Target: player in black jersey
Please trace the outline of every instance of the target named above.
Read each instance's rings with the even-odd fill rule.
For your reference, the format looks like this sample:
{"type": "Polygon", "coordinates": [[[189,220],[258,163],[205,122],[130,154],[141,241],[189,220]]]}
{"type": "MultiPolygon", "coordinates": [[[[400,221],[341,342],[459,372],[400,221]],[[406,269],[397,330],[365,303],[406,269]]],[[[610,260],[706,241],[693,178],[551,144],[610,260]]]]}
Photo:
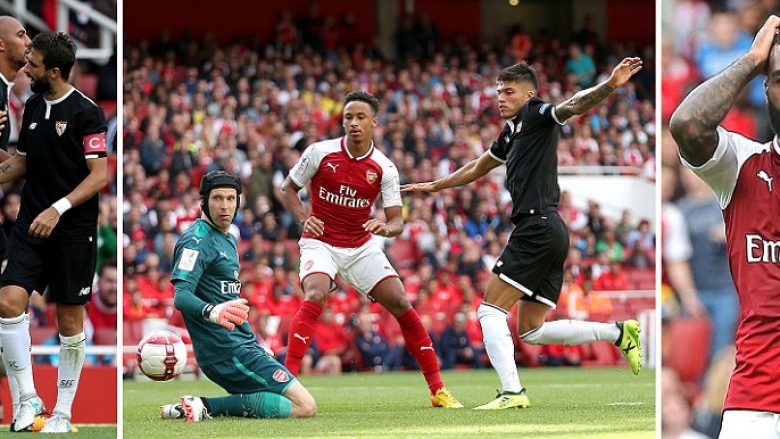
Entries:
{"type": "Polygon", "coordinates": [[[557,173],[558,126],[574,115],[582,114],[603,100],[641,69],[642,61],[638,58],[625,58],[615,68],[607,80],[593,87],[576,93],[569,99],[559,104],[546,103],[537,97],[538,81],[535,71],[524,62],[502,69],[497,78],[498,110],[507,125],[488,151],[452,174],[435,181],[403,185],[402,191],[433,192],[470,183],[502,164],[506,164],[506,186],[512,196],[513,208],[511,217],[515,227],[508,243],[493,269],[487,285],[484,300],[478,309],[486,351],[501,380],[503,391],[498,397],[476,409],[491,410],[530,406],[530,402],[520,382],[514,358],[514,345],[506,322],[508,311],[519,301],[519,333],[522,340],[532,344],[559,344],[574,345],[600,341],[612,341],[622,349],[635,375],[639,372],[641,360],[638,322],[631,320],[614,324],[565,320],[544,323],[548,312],[555,307],[561,290],[564,264],[569,247],[568,231],[557,211],[559,192],[557,173]]]}
{"type": "Polygon", "coordinates": [[[85,355],[84,306],[90,299],[95,266],[98,207],[98,192],[105,187],[107,179],[106,125],[101,108],[68,83],[68,77],[75,60],[76,44],[68,34],[58,32],[38,34],[33,40],[23,72],[31,79],[33,95],[26,102],[16,155],[0,164],[0,184],[26,176],[19,215],[9,238],[7,254],[9,258],[0,278],[0,339],[3,349],[3,360],[9,374],[17,380],[20,404],[12,429],[18,431],[30,429],[36,416],[43,411],[43,403],[36,393],[31,369],[29,322],[26,313],[31,292],[49,290],[49,300],[56,303],[61,345],[59,357],[57,404],[42,431],[47,432],[71,432],[71,409],[85,355]]]}
{"type": "MultiPolygon", "coordinates": [[[[7,16],[0,16],[0,161],[4,161],[9,157],[8,150],[11,129],[8,117],[10,113],[9,98],[14,81],[19,71],[26,63],[26,53],[30,45],[31,41],[23,25],[13,17],[7,16]]],[[[9,377],[9,386],[12,399],[12,420],[18,408],[18,391],[16,381],[13,377],[9,377]]],[[[7,246],[7,237],[5,231],[0,227],[0,261],[4,260],[5,251],[7,246]]],[[[12,184],[6,184],[2,186],[4,190],[8,190],[12,184]]]]}

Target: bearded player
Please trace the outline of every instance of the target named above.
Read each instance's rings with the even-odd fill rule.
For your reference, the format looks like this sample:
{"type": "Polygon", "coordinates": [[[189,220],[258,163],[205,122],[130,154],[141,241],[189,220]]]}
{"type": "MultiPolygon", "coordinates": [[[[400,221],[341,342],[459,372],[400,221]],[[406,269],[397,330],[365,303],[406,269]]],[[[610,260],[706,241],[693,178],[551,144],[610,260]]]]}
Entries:
{"type": "Polygon", "coordinates": [[[282,202],[304,228],[300,242],[301,258],[300,278],[306,299],[293,318],[289,332],[286,366],[295,376],[299,372],[302,359],[314,335],[314,328],[337,274],[368,298],[381,304],[398,320],[407,348],[417,361],[429,387],[433,407],[462,408],[461,404],[446,389],[439,372],[438,359],[431,340],[418,315],[407,299],[398,275],[372,236],[395,237],[403,232],[402,207],[398,171],[386,156],[374,147],[372,132],[377,125],[378,99],[365,91],[354,91],[345,96],[343,116],[344,137],[315,143],[307,148],[282,185],[282,202]],[[386,221],[370,218],[372,206],[381,192],[386,221]],[[311,184],[311,212],[307,213],[298,193],[306,184],[311,184]]]}

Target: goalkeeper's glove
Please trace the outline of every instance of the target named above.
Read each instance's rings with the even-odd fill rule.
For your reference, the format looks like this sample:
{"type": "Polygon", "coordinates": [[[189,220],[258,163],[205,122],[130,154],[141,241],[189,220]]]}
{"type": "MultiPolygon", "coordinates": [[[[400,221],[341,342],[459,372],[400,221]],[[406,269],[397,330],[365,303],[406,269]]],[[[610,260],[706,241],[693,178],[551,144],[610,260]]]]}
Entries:
{"type": "Polygon", "coordinates": [[[215,305],[209,304],[203,309],[202,316],[211,322],[219,325],[228,330],[233,330],[236,326],[242,324],[248,320],[249,307],[246,299],[240,298],[215,305]]]}

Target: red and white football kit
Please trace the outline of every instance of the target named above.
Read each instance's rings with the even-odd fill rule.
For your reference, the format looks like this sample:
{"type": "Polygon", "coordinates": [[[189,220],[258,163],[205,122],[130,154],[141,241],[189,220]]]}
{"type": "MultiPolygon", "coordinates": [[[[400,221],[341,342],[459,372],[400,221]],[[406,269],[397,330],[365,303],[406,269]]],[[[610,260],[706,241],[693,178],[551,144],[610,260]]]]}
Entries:
{"type": "Polygon", "coordinates": [[[372,145],[367,153],[360,157],[353,157],[346,146],[346,137],[314,143],[308,147],[290,172],[290,179],[301,188],[311,182],[311,214],[324,222],[324,234],[315,238],[306,234],[300,240],[301,257],[300,280],[313,273],[326,273],[332,280],[338,274],[357,289],[362,294],[367,295],[382,279],[398,276],[372,235],[363,228],[363,224],[369,220],[375,201],[381,192],[383,207],[402,206],[398,170],[386,156],[372,145]]]}
{"type": "Polygon", "coordinates": [[[780,188],[776,187],[780,176],[780,146],[776,137],[772,142],[762,144],[718,127],[719,142],[713,157],[700,167],[694,167],[683,159],[683,163],[710,185],[715,192],[723,209],[731,273],[739,296],[740,306],[740,318],[736,338],[736,367],[731,378],[724,406],[724,419],[721,437],[750,437],[750,424],[763,425],[754,437],[767,437],[767,428],[775,432],[771,437],[775,437],[780,406],[780,188]],[[741,411],[756,412],[752,415],[741,411]],[[751,421],[744,420],[747,414],[751,421]]]}

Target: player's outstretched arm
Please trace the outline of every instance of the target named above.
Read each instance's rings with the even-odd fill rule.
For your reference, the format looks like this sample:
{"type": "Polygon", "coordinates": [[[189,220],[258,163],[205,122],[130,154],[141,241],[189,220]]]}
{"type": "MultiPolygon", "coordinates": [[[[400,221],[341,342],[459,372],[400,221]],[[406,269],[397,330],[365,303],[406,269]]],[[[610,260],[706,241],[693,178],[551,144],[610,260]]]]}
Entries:
{"type": "Polygon", "coordinates": [[[321,236],[324,232],[324,222],[318,218],[307,214],[298,193],[301,189],[288,175],[282,184],[281,189],[281,201],[285,209],[293,214],[297,221],[303,228],[305,233],[315,237],[321,236]]]}
{"type": "Polygon", "coordinates": [[[40,238],[48,238],[56,226],[62,214],[71,208],[80,205],[92,197],[105,187],[107,182],[107,157],[91,159],[86,161],[87,166],[90,171],[86,178],[67,195],[42,212],[35,218],[30,226],[29,231],[30,235],[40,238]]]}
{"type": "Polygon", "coordinates": [[[693,166],[701,166],[713,156],[718,144],[718,135],[716,129],[735,102],[738,95],[754,76],[764,68],[777,33],[780,28],[780,17],[771,15],[756,35],[751,48],[747,53],[721,72],[695,88],[683,101],[674,113],[670,121],[670,132],[678,145],[681,156],[693,166]]]}
{"type": "Polygon", "coordinates": [[[601,102],[618,88],[622,86],[635,74],[642,68],[642,60],[639,58],[633,58],[629,57],[623,59],[613,70],[609,78],[603,82],[593,87],[577,92],[569,99],[559,104],[555,108],[555,116],[560,123],[575,115],[583,114],[601,102]]]}
{"type": "Polygon", "coordinates": [[[432,182],[414,183],[406,184],[401,186],[401,192],[436,192],[450,188],[468,184],[480,178],[503,163],[493,158],[487,151],[477,159],[473,160],[451,174],[432,182]]]}

